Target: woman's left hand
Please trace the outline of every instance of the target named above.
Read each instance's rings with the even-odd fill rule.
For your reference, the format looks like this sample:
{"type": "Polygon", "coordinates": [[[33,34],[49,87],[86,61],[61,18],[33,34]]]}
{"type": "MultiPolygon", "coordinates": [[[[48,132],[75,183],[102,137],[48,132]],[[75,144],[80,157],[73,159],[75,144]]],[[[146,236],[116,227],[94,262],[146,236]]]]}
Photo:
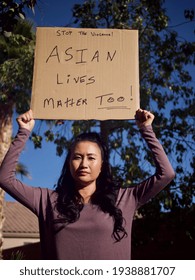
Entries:
{"type": "Polygon", "coordinates": [[[30,110],[19,116],[17,119],[18,124],[20,128],[24,128],[30,131],[32,131],[35,124],[35,121],[33,117],[33,112],[30,108],[30,110]]]}
{"type": "Polygon", "coordinates": [[[153,119],[154,121],[154,116],[151,112],[146,110],[138,109],[136,112],[135,117],[136,123],[139,128],[146,127],[144,126],[152,125],[153,119]]]}

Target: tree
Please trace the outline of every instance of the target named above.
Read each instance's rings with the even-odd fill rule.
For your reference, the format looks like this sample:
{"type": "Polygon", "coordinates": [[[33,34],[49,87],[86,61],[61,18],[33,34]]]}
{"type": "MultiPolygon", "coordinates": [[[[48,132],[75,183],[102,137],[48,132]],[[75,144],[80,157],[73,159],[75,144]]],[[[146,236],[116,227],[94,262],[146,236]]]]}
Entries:
{"type": "MultiPolygon", "coordinates": [[[[188,69],[189,65],[194,65],[194,60],[195,42],[189,42],[179,36],[175,29],[169,25],[169,20],[164,7],[165,0],[144,0],[140,1],[128,0],[119,1],[103,0],[90,0],[80,4],[76,4],[73,9],[74,24],[80,27],[87,28],[114,28],[139,29],[139,41],[140,55],[139,59],[140,69],[140,83],[141,107],[154,111],[156,117],[154,127],[156,133],[163,145],[172,162],[177,174],[177,176],[170,188],[166,188],[155,200],[142,209],[142,215],[146,214],[150,215],[159,213],[162,209],[169,210],[177,210],[178,208],[189,207],[193,204],[195,191],[194,180],[194,160],[193,153],[195,149],[194,140],[194,117],[195,113],[194,106],[194,93],[193,82],[188,69]]],[[[113,161],[113,169],[116,177],[126,184],[142,179],[153,171],[153,167],[148,163],[152,161],[151,156],[144,152],[145,146],[140,137],[134,124],[128,121],[107,121],[99,122],[94,120],[92,121],[76,121],[72,123],[72,129],[73,135],[86,131],[97,129],[108,143],[110,150],[110,154],[113,161]]],[[[62,130],[49,129],[45,132],[46,140],[53,141],[56,145],[58,155],[62,154],[69,144],[69,140],[62,130]]],[[[194,20],[194,13],[190,10],[185,10],[184,15],[186,20],[185,24],[194,20]]],[[[37,136],[35,132],[34,138],[38,146],[42,146],[37,136]]]]}
{"type": "MultiPolygon", "coordinates": [[[[143,1],[125,0],[120,1],[100,0],[98,1],[90,0],[80,4],[76,4],[73,9],[74,22],[77,26],[87,28],[114,28],[139,29],[140,63],[140,83],[141,107],[151,110],[156,114],[154,129],[158,137],[162,143],[175,169],[177,176],[170,186],[163,191],[152,201],[140,210],[141,214],[156,220],[160,215],[162,209],[177,214],[179,210],[189,211],[194,202],[195,189],[194,178],[194,157],[195,145],[194,120],[195,112],[193,81],[188,68],[190,65],[194,65],[195,42],[189,42],[179,36],[175,29],[169,25],[169,19],[166,13],[164,0],[141,0],[143,1]]],[[[136,127],[130,121],[106,121],[102,122],[92,121],[75,121],[72,125],[72,131],[74,135],[82,131],[87,131],[95,129],[99,130],[103,137],[109,143],[110,153],[113,164],[113,169],[116,178],[118,178],[126,185],[132,182],[143,179],[153,172],[153,168],[151,155],[145,152],[145,145],[138,135],[136,127]]],[[[54,129],[45,132],[46,139],[55,143],[57,148],[57,152],[60,156],[68,146],[69,140],[64,133],[54,129]]],[[[194,15],[192,11],[184,12],[185,20],[185,24],[194,21],[194,15]]],[[[195,239],[195,233],[191,234],[195,239]]]]}
{"type": "MultiPolygon", "coordinates": [[[[0,34],[0,106],[0,163],[1,163],[10,144],[12,133],[12,117],[14,109],[19,113],[23,112],[29,108],[31,90],[31,86],[33,62],[34,46],[35,40],[31,22],[18,21],[17,25],[13,28],[12,32],[13,32],[12,36],[6,37],[0,34]]],[[[2,189],[0,189],[0,246],[2,246],[3,205],[4,193],[2,189]]]]}
{"type": "MultiPolygon", "coordinates": [[[[176,180],[145,207],[141,208],[141,214],[157,221],[162,209],[176,213],[183,210],[190,211],[195,193],[194,174],[195,168],[193,154],[195,149],[194,144],[195,135],[193,130],[194,110],[194,90],[192,86],[192,78],[189,73],[188,66],[194,64],[194,58],[195,44],[180,38],[175,30],[169,26],[169,21],[164,8],[164,1],[160,0],[125,0],[120,1],[102,0],[96,1],[90,0],[74,6],[73,13],[75,20],[74,24],[80,27],[103,28],[130,28],[139,30],[140,54],[140,73],[141,107],[154,111],[156,116],[154,128],[157,136],[161,141],[174,166],[177,173],[176,180]]],[[[152,162],[151,155],[145,152],[145,144],[139,136],[137,129],[131,121],[112,121],[100,122],[94,121],[84,121],[66,122],[61,128],[54,126],[43,133],[47,141],[55,142],[58,155],[62,155],[68,146],[71,140],[64,132],[71,124],[72,134],[76,135],[82,131],[99,130],[109,146],[114,175],[125,185],[143,179],[153,172],[153,166],[148,162],[152,162]]],[[[18,109],[22,108],[30,95],[30,89],[21,95],[23,101],[18,103],[18,98],[14,99],[18,109]]],[[[31,135],[36,147],[40,149],[42,136],[38,132],[31,135]]],[[[30,80],[26,79],[16,86],[12,92],[19,94],[18,88],[25,89],[24,84],[30,80]]],[[[185,13],[186,19],[186,24],[194,19],[193,13],[185,13]]],[[[7,95],[2,94],[3,108],[7,110],[6,106],[7,95]]],[[[6,87],[16,84],[7,80],[6,87]]],[[[2,71],[6,73],[9,63],[5,62],[6,66],[2,71]]],[[[13,78],[21,76],[14,73],[13,78]]],[[[190,233],[192,238],[195,238],[194,233],[190,233]]]]}
{"type": "MultiPolygon", "coordinates": [[[[25,105],[29,102],[30,90],[29,84],[32,77],[32,60],[34,40],[32,32],[32,25],[25,22],[22,26],[21,19],[25,19],[25,9],[30,8],[33,12],[37,1],[35,0],[22,0],[20,1],[6,0],[0,2],[0,165],[10,144],[12,133],[12,118],[13,110],[16,104],[16,110],[20,111],[21,108],[28,107],[25,105]],[[21,77],[24,77],[23,82],[21,77]],[[29,75],[29,69],[31,70],[29,75]]],[[[3,211],[4,192],[0,188],[0,260],[2,257],[2,241],[3,211]]]]}
{"type": "MultiPolygon", "coordinates": [[[[154,128],[157,136],[161,141],[174,166],[177,175],[172,184],[141,210],[143,216],[151,217],[152,221],[157,220],[162,209],[169,211],[176,215],[183,209],[185,213],[190,213],[191,208],[194,203],[195,187],[194,176],[195,170],[194,166],[195,136],[194,129],[195,105],[193,81],[188,69],[189,65],[195,65],[195,42],[188,42],[184,39],[179,37],[175,29],[169,26],[169,19],[166,13],[164,6],[165,1],[160,0],[156,1],[142,0],[144,1],[110,1],[101,0],[99,1],[86,1],[81,5],[79,4],[74,6],[73,14],[75,18],[75,23],[83,27],[100,28],[127,28],[139,30],[140,64],[140,83],[141,107],[154,111],[156,117],[154,128]]],[[[105,124],[107,133],[109,133],[110,147],[120,154],[122,159],[127,160],[116,168],[117,176],[121,176],[124,182],[136,181],[136,179],[145,177],[146,173],[143,162],[148,160],[151,161],[151,157],[142,156],[143,148],[139,149],[135,143],[138,143],[135,135],[135,131],[128,122],[116,122],[105,124]],[[128,144],[124,145],[123,135],[128,135],[128,144]],[[142,157],[142,166],[139,166],[139,161],[142,157]],[[122,175],[120,172],[121,165],[123,166],[122,175]]],[[[194,11],[188,9],[184,10],[185,24],[194,20],[194,11]]],[[[191,230],[191,237],[195,238],[195,232],[191,230]]]]}
{"type": "MultiPolygon", "coordinates": [[[[100,0],[98,1],[90,0],[80,4],[76,4],[73,9],[74,23],[80,27],[89,28],[116,28],[139,29],[139,39],[140,55],[139,59],[140,67],[140,81],[141,107],[154,111],[156,117],[154,127],[157,137],[160,139],[176,170],[177,176],[171,187],[162,192],[155,201],[156,207],[152,210],[152,207],[144,208],[143,212],[150,211],[161,211],[162,207],[167,210],[175,209],[192,205],[195,191],[193,177],[194,179],[194,164],[193,153],[195,149],[194,142],[194,129],[193,124],[195,111],[194,110],[194,91],[192,78],[188,70],[188,66],[195,63],[194,58],[195,42],[188,42],[184,39],[179,37],[177,33],[173,28],[169,26],[169,20],[162,0],[154,1],[145,0],[141,1],[133,1],[126,0],[120,1],[100,0]],[[188,188],[183,187],[190,184],[188,188]]],[[[72,129],[74,135],[84,130],[99,129],[102,134],[109,144],[111,157],[117,159],[117,153],[122,160],[116,165],[114,169],[116,176],[126,183],[135,182],[137,178],[142,179],[152,171],[154,166],[149,166],[148,162],[152,161],[144,151],[142,140],[137,135],[137,130],[131,122],[125,121],[108,121],[104,122],[88,121],[78,121],[73,123],[72,129]],[[139,165],[140,160],[145,163],[144,167],[139,165]],[[150,168],[146,171],[145,165],[150,168]],[[127,136],[127,142],[124,141],[127,136]],[[139,147],[137,144],[139,140],[139,147]]],[[[54,141],[57,146],[58,155],[62,153],[64,148],[68,147],[68,140],[65,135],[48,130],[45,134],[48,140],[54,141]]],[[[193,12],[185,12],[186,24],[194,19],[193,12]]]]}
{"type": "Polygon", "coordinates": [[[12,31],[17,24],[20,19],[25,19],[25,9],[28,8],[32,10],[34,13],[34,8],[37,3],[37,1],[35,0],[21,0],[19,1],[8,0],[4,1],[1,1],[0,4],[0,33],[6,35],[10,35],[12,31]]]}

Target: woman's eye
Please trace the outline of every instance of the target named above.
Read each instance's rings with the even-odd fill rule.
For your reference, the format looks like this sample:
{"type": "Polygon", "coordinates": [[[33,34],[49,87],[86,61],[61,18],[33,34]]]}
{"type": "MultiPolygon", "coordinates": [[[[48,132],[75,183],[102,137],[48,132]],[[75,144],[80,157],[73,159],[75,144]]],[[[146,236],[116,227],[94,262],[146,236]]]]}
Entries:
{"type": "Polygon", "coordinates": [[[93,157],[89,157],[89,160],[95,160],[95,158],[93,157]]]}
{"type": "Polygon", "coordinates": [[[82,158],[79,156],[75,156],[74,155],[73,160],[78,160],[82,158]]]}

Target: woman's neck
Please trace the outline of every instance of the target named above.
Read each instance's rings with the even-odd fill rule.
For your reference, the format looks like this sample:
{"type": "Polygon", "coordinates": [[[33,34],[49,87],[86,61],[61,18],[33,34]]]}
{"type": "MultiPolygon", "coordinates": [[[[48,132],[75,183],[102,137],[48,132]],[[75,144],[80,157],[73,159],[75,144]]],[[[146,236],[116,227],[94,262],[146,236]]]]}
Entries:
{"type": "Polygon", "coordinates": [[[96,184],[92,183],[92,184],[82,187],[81,186],[78,190],[79,193],[82,197],[84,201],[84,205],[85,204],[89,202],[92,195],[95,192],[96,188],[96,184]]]}

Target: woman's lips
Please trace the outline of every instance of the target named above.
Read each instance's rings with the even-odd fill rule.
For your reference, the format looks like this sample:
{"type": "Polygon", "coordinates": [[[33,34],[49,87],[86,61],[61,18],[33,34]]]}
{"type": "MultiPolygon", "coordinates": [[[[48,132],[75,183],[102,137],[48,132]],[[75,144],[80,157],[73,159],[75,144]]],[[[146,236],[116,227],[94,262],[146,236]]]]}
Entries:
{"type": "Polygon", "coordinates": [[[81,176],[84,176],[89,174],[89,172],[85,171],[78,171],[77,174],[81,176]]]}

